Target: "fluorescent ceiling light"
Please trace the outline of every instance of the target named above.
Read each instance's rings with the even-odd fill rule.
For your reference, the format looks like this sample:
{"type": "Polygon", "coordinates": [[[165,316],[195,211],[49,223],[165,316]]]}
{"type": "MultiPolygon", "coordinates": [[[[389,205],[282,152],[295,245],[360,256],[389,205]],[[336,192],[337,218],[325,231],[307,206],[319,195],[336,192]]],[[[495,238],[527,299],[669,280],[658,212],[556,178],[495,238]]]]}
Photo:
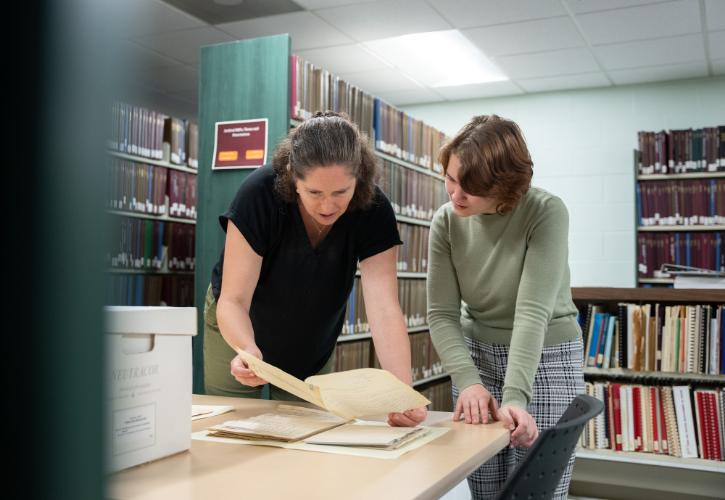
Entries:
{"type": "Polygon", "coordinates": [[[508,80],[507,76],[470,41],[457,30],[447,30],[412,34],[366,42],[362,44],[382,60],[397,68],[422,84],[432,87],[446,87],[508,80]]]}

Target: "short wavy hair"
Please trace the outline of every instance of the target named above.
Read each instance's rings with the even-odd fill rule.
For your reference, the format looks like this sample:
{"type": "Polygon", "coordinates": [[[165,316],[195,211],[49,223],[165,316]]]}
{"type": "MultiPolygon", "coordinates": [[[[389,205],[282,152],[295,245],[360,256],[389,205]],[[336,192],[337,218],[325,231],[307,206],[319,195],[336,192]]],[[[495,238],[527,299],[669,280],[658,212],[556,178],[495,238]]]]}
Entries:
{"type": "Polygon", "coordinates": [[[439,159],[446,173],[451,155],[456,154],[461,165],[458,175],[458,181],[461,187],[466,193],[476,196],[489,197],[497,200],[496,213],[503,214],[513,209],[530,188],[533,171],[533,164],[525,141],[521,131],[516,123],[493,114],[475,116],[448,142],[439,151],[439,159]]]}
{"type": "Polygon", "coordinates": [[[375,194],[375,183],[377,176],[377,160],[365,134],[344,114],[330,111],[317,113],[290,131],[287,137],[281,141],[276,150],[272,162],[275,174],[275,190],[284,201],[291,203],[298,199],[294,179],[304,179],[307,172],[314,168],[335,165],[343,165],[349,168],[356,181],[355,190],[349,206],[351,210],[366,208],[372,204],[375,194]]]}

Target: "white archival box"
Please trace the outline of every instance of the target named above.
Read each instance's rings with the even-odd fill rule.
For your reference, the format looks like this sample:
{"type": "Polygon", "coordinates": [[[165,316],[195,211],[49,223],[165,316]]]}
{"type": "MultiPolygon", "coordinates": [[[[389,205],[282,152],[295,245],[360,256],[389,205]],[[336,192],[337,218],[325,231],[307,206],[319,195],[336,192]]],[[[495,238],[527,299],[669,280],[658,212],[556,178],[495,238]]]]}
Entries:
{"type": "Polygon", "coordinates": [[[196,307],[149,307],[109,306],[104,308],[106,339],[106,424],[105,431],[109,471],[116,471],[186,450],[190,448],[192,395],[192,350],[191,339],[196,333],[196,307]]]}

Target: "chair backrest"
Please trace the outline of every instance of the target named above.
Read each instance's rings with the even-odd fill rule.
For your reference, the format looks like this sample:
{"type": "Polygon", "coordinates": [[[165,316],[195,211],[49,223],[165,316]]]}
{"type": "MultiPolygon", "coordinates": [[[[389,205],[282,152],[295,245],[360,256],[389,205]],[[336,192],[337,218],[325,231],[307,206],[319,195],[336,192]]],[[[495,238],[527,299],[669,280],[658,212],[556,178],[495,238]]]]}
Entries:
{"type": "Polygon", "coordinates": [[[584,394],[580,394],[575,397],[555,426],[542,431],[538,438],[515,471],[511,474],[496,498],[499,500],[510,499],[524,500],[529,499],[551,499],[559,483],[583,429],[588,420],[600,413],[603,409],[604,405],[602,401],[584,394]]]}

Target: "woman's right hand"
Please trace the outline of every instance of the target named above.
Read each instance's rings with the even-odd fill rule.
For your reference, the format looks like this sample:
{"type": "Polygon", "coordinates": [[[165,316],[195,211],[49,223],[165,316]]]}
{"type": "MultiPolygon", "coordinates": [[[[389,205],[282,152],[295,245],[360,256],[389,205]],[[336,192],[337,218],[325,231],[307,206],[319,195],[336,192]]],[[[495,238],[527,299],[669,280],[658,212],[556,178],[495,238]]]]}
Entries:
{"type": "Polygon", "coordinates": [[[487,424],[489,421],[489,413],[493,416],[497,415],[498,404],[496,400],[484,386],[480,384],[474,384],[461,391],[458,397],[453,417],[453,420],[457,422],[463,416],[467,424],[487,424]]]}
{"type": "MultiPolygon", "coordinates": [[[[231,368],[231,374],[240,384],[253,387],[267,384],[267,381],[257,376],[237,354],[232,360],[230,364],[231,368]]],[[[256,345],[251,345],[244,349],[247,352],[260,359],[262,359],[262,353],[256,345]]]]}

